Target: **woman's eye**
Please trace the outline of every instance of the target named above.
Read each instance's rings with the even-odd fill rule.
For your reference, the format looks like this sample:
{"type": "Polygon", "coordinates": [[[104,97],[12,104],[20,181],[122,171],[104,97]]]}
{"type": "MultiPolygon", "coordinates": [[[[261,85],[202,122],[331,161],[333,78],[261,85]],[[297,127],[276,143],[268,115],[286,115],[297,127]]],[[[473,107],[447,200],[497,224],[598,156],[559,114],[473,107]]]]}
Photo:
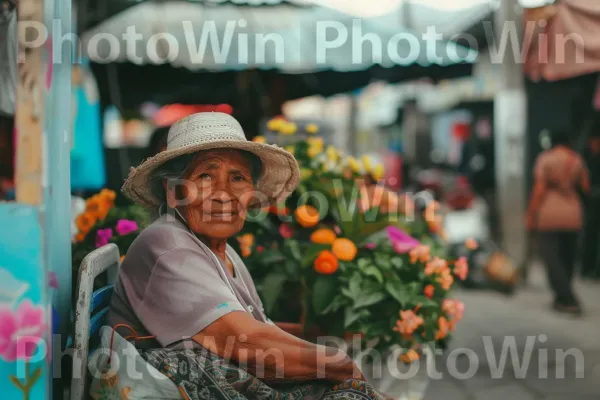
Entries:
{"type": "Polygon", "coordinates": [[[200,180],[210,180],[211,178],[210,174],[204,173],[199,176],[200,180]]]}
{"type": "Polygon", "coordinates": [[[237,175],[233,177],[233,181],[236,182],[242,182],[246,180],[244,176],[240,175],[237,175]]]}

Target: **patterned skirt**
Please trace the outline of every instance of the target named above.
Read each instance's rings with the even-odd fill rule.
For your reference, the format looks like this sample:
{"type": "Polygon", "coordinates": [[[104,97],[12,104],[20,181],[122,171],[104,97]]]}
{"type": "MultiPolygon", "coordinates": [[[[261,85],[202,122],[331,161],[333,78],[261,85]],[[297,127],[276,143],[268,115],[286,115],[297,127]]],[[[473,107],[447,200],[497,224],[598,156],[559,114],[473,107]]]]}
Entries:
{"type": "Polygon", "coordinates": [[[386,398],[374,390],[372,386],[363,381],[351,379],[335,385],[322,381],[289,385],[270,386],[233,363],[203,349],[172,350],[168,349],[145,350],[141,356],[151,365],[171,379],[177,386],[184,400],[241,400],[245,399],[268,400],[338,400],[342,399],[353,400],[385,400],[386,398]]]}

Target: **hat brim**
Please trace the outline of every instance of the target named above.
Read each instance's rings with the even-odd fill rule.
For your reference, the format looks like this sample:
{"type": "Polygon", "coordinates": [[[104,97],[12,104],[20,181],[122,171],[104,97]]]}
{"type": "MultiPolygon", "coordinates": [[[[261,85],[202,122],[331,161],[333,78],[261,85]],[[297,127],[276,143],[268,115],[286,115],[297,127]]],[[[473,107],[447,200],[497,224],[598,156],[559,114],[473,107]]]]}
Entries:
{"type": "Polygon", "coordinates": [[[275,204],[282,201],[293,192],[299,183],[300,177],[298,163],[292,154],[283,149],[273,145],[237,140],[222,140],[213,142],[200,144],[164,151],[146,160],[136,168],[131,168],[129,175],[121,190],[131,200],[147,208],[154,208],[161,205],[161,200],[152,193],[149,183],[152,172],[165,163],[180,156],[208,150],[225,149],[247,151],[259,157],[262,163],[262,168],[257,187],[258,193],[270,204],[275,204]]]}

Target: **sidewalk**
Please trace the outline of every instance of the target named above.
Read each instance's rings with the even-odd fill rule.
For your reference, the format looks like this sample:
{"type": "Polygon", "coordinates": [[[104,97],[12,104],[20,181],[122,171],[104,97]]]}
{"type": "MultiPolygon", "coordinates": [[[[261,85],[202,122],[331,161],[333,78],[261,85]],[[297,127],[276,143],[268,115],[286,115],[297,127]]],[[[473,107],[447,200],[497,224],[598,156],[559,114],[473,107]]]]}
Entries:
{"type": "Polygon", "coordinates": [[[560,400],[587,400],[600,399],[600,283],[576,282],[576,289],[584,307],[585,315],[578,319],[553,313],[550,309],[551,295],[547,289],[544,272],[537,264],[532,270],[528,287],[521,287],[514,297],[508,297],[491,292],[461,291],[455,295],[465,302],[466,312],[447,353],[436,360],[436,370],[443,374],[442,380],[431,380],[424,400],[530,400],[537,399],[560,400]],[[509,351],[504,368],[498,370],[503,345],[508,346],[511,340],[515,341],[519,361],[515,367],[509,351]],[[473,378],[461,380],[451,377],[449,372],[454,364],[458,373],[467,373],[471,367],[474,372],[473,378]],[[575,355],[563,356],[561,351],[580,349],[584,360],[578,363],[575,355]],[[475,351],[469,356],[455,352],[453,362],[452,349],[465,348],[475,351]],[[524,358],[528,353],[530,357],[529,367],[521,368],[524,358]],[[499,372],[503,377],[492,378],[492,371],[499,372]],[[484,346],[484,340],[491,341],[492,345],[484,346]]]}

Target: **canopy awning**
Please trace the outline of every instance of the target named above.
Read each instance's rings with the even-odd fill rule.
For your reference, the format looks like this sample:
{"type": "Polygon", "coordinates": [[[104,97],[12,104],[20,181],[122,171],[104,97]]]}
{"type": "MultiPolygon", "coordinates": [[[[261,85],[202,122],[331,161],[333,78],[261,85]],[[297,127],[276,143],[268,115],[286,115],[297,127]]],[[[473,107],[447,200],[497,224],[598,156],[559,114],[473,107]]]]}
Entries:
{"type": "Polygon", "coordinates": [[[441,66],[475,62],[478,52],[444,40],[428,40],[420,34],[403,30],[397,14],[368,18],[357,18],[325,7],[297,7],[286,3],[269,7],[242,7],[231,4],[210,6],[182,1],[160,3],[146,2],[132,7],[106,20],[83,34],[82,39],[84,53],[94,62],[128,62],[136,64],[169,64],[191,70],[226,71],[252,69],[277,70],[292,74],[331,70],[343,72],[364,70],[376,65],[388,68],[400,65],[441,66]]]}

